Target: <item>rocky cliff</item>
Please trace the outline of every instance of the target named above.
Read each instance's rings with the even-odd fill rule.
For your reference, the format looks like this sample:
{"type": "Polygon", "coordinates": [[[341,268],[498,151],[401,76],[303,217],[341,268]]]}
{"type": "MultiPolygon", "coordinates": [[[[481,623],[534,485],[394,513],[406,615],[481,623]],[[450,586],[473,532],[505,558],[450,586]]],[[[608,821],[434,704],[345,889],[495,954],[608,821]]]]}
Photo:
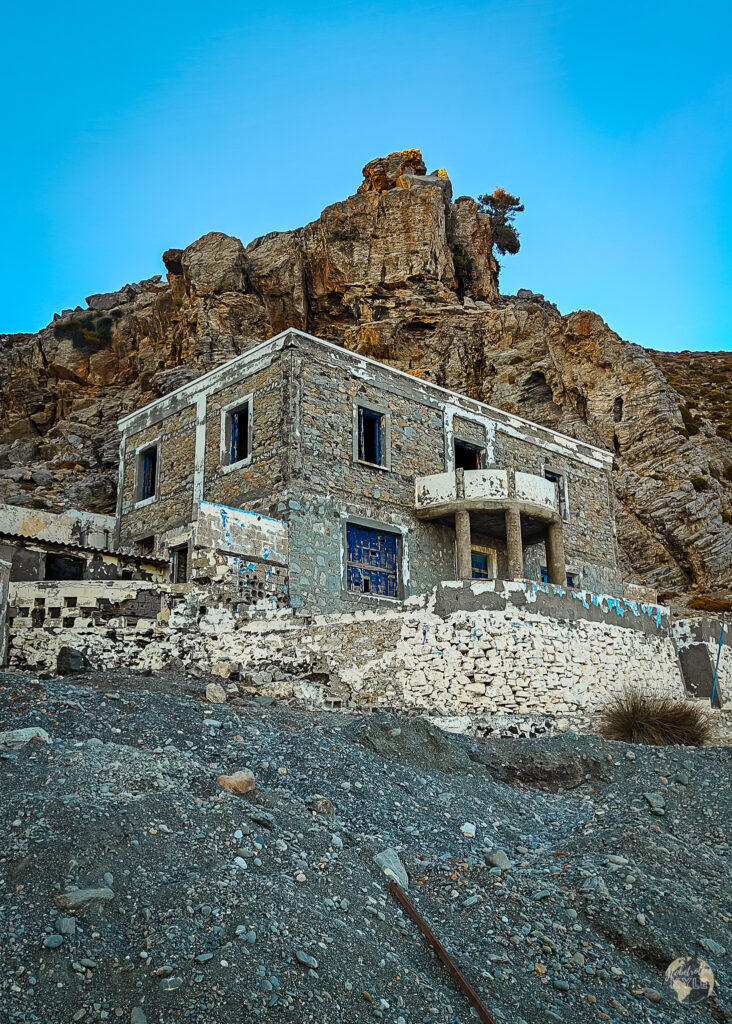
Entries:
{"type": "Polygon", "coordinates": [[[723,592],[732,587],[732,359],[723,353],[654,354],[623,340],[594,312],[562,313],[542,296],[522,289],[514,296],[500,295],[489,220],[471,197],[452,198],[451,182],[443,170],[428,174],[418,149],[369,162],[357,194],[326,208],[317,220],[297,230],[267,234],[245,246],[236,238],[212,231],[182,250],[170,249],[163,256],[168,278],[155,277],[112,293],[88,296],[85,308],[64,311],[36,335],[0,335],[0,500],[54,509],[73,506],[108,512],[114,508],[117,462],[116,417],[174,388],[289,325],[298,327],[400,368],[614,451],[617,522],[626,576],[670,593],[723,592]]]}

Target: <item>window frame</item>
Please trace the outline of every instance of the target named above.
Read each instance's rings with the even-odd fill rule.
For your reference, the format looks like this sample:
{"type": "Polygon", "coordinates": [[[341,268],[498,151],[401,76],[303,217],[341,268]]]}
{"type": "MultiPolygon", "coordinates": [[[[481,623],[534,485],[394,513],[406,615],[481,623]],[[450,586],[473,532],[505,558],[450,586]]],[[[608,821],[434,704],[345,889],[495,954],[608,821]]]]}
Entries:
{"type": "Polygon", "coordinates": [[[342,594],[352,599],[384,602],[395,604],[403,602],[406,598],[408,578],[408,532],[406,527],[382,522],[352,515],[343,515],[341,534],[341,559],[342,563],[341,584],[342,594]],[[348,584],[348,527],[393,535],[396,539],[396,596],[379,594],[368,591],[358,591],[349,589],[348,584]]]}
{"type": "Polygon", "coordinates": [[[158,500],[160,495],[161,449],[161,438],[139,446],[135,449],[134,508],[138,509],[146,506],[158,500]],[[153,449],[156,449],[156,461],[155,472],[154,493],[146,497],[141,497],[144,478],[142,469],[145,453],[153,449]]]}
{"type": "Polygon", "coordinates": [[[188,541],[169,547],[169,554],[171,557],[171,578],[170,583],[175,584],[188,583],[190,580],[190,543],[188,541]],[[181,581],[177,579],[178,561],[181,552],[185,552],[185,579],[181,581]]]}
{"type": "Polygon", "coordinates": [[[353,400],[353,419],[352,458],[353,462],[365,467],[377,469],[387,472],[392,471],[391,446],[391,412],[388,406],[376,404],[358,397],[353,400]],[[382,417],[381,438],[382,463],[373,463],[360,457],[360,439],[359,422],[361,409],[382,417]]]}
{"type": "Polygon", "coordinates": [[[253,456],[254,444],[253,392],[236,399],[220,408],[220,466],[221,472],[226,473],[242,468],[251,464],[253,456]],[[245,457],[234,462],[230,462],[231,450],[231,430],[230,425],[232,415],[247,406],[248,436],[248,449],[245,457]]]}
{"type": "Polygon", "coordinates": [[[551,477],[547,476],[548,473],[559,479],[552,481],[556,483],[559,496],[559,508],[560,516],[563,522],[570,522],[569,490],[568,489],[568,473],[564,470],[556,469],[550,465],[545,464],[543,468],[543,478],[551,481],[551,477]]]}
{"type": "Polygon", "coordinates": [[[481,445],[460,435],[453,434],[452,443],[453,450],[452,453],[453,471],[457,470],[456,445],[461,445],[477,453],[480,465],[467,471],[472,471],[486,468],[487,452],[485,444],[481,445]]]}
{"type": "Polygon", "coordinates": [[[481,544],[471,544],[471,572],[475,571],[472,562],[473,555],[485,556],[487,567],[485,576],[478,576],[472,575],[471,579],[482,581],[497,579],[497,553],[495,549],[481,544]]]}

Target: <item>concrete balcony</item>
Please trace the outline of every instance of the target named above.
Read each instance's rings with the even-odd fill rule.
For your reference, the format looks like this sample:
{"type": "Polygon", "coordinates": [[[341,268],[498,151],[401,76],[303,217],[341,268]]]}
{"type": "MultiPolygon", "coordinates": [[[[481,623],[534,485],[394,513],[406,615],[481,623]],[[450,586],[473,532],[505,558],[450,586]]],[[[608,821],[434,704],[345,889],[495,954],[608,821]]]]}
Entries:
{"type": "Polygon", "coordinates": [[[456,528],[458,579],[470,579],[472,575],[471,558],[471,532],[506,540],[510,579],[524,578],[523,545],[544,540],[550,582],[564,586],[566,582],[560,507],[556,484],[538,475],[506,469],[488,468],[476,470],[458,470],[416,478],[415,483],[415,512],[417,517],[456,528]]]}
{"type": "Polygon", "coordinates": [[[416,478],[415,485],[415,511],[420,518],[437,519],[459,510],[476,511],[504,511],[508,504],[520,506],[520,511],[547,521],[559,519],[559,507],[556,486],[553,482],[534,474],[502,469],[491,468],[476,470],[460,470],[416,478]],[[459,482],[462,474],[462,488],[459,482]]]}

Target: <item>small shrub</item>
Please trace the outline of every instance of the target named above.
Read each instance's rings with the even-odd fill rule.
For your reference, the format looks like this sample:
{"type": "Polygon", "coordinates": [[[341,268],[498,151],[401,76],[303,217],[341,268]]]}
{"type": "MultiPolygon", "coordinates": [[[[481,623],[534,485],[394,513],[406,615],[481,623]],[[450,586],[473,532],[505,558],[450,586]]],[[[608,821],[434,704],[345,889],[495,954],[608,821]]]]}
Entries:
{"type": "Polygon", "coordinates": [[[723,521],[728,524],[732,525],[732,512],[727,511],[723,511],[721,514],[723,521]]]}
{"type": "Polygon", "coordinates": [[[710,482],[703,476],[695,476],[691,478],[691,482],[696,492],[702,492],[710,489],[710,482]]]}
{"type": "Polygon", "coordinates": [[[685,405],[680,405],[680,411],[685,428],[687,429],[690,435],[695,435],[699,433],[699,419],[693,415],[689,407],[685,405]]]}
{"type": "Polygon", "coordinates": [[[707,709],[697,702],[678,698],[669,694],[655,694],[635,685],[612,695],[598,714],[598,729],[601,735],[607,739],[621,742],[663,746],[674,744],[702,746],[711,738],[712,728],[707,709]]]}
{"type": "Polygon", "coordinates": [[[714,597],[710,595],[697,595],[688,601],[689,608],[706,611],[714,613],[724,613],[732,611],[732,601],[724,598],[714,597]]]}

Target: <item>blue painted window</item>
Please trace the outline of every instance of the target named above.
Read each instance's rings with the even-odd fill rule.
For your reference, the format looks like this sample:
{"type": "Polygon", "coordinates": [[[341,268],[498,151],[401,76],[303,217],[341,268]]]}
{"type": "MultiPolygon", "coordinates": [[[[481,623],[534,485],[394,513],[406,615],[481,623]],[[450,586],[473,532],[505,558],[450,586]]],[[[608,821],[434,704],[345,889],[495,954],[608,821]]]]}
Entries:
{"type": "Polygon", "coordinates": [[[250,453],[250,437],[249,422],[250,416],[249,403],[247,402],[229,414],[229,463],[234,464],[247,458],[250,453]]]}
{"type": "MultiPolygon", "coordinates": [[[[579,577],[577,573],[567,573],[566,578],[566,584],[569,589],[576,589],[579,585],[579,577]]],[[[549,583],[547,567],[542,566],[540,571],[542,583],[549,583]]]]}
{"type": "Polygon", "coordinates": [[[383,432],[384,418],[382,413],[373,411],[363,407],[358,408],[358,459],[379,466],[384,465],[384,453],[383,432]]]}
{"type": "Polygon", "coordinates": [[[398,598],[398,538],[395,534],[347,524],[347,588],[349,592],[370,594],[379,596],[398,598]]]}
{"type": "Polygon", "coordinates": [[[488,554],[484,552],[471,551],[472,577],[478,579],[488,579],[492,578],[489,567],[489,563],[488,554]]]}
{"type": "Polygon", "coordinates": [[[157,445],[142,451],[140,459],[140,471],[141,475],[140,484],[139,500],[144,500],[152,497],[156,495],[157,473],[157,445]]]}

